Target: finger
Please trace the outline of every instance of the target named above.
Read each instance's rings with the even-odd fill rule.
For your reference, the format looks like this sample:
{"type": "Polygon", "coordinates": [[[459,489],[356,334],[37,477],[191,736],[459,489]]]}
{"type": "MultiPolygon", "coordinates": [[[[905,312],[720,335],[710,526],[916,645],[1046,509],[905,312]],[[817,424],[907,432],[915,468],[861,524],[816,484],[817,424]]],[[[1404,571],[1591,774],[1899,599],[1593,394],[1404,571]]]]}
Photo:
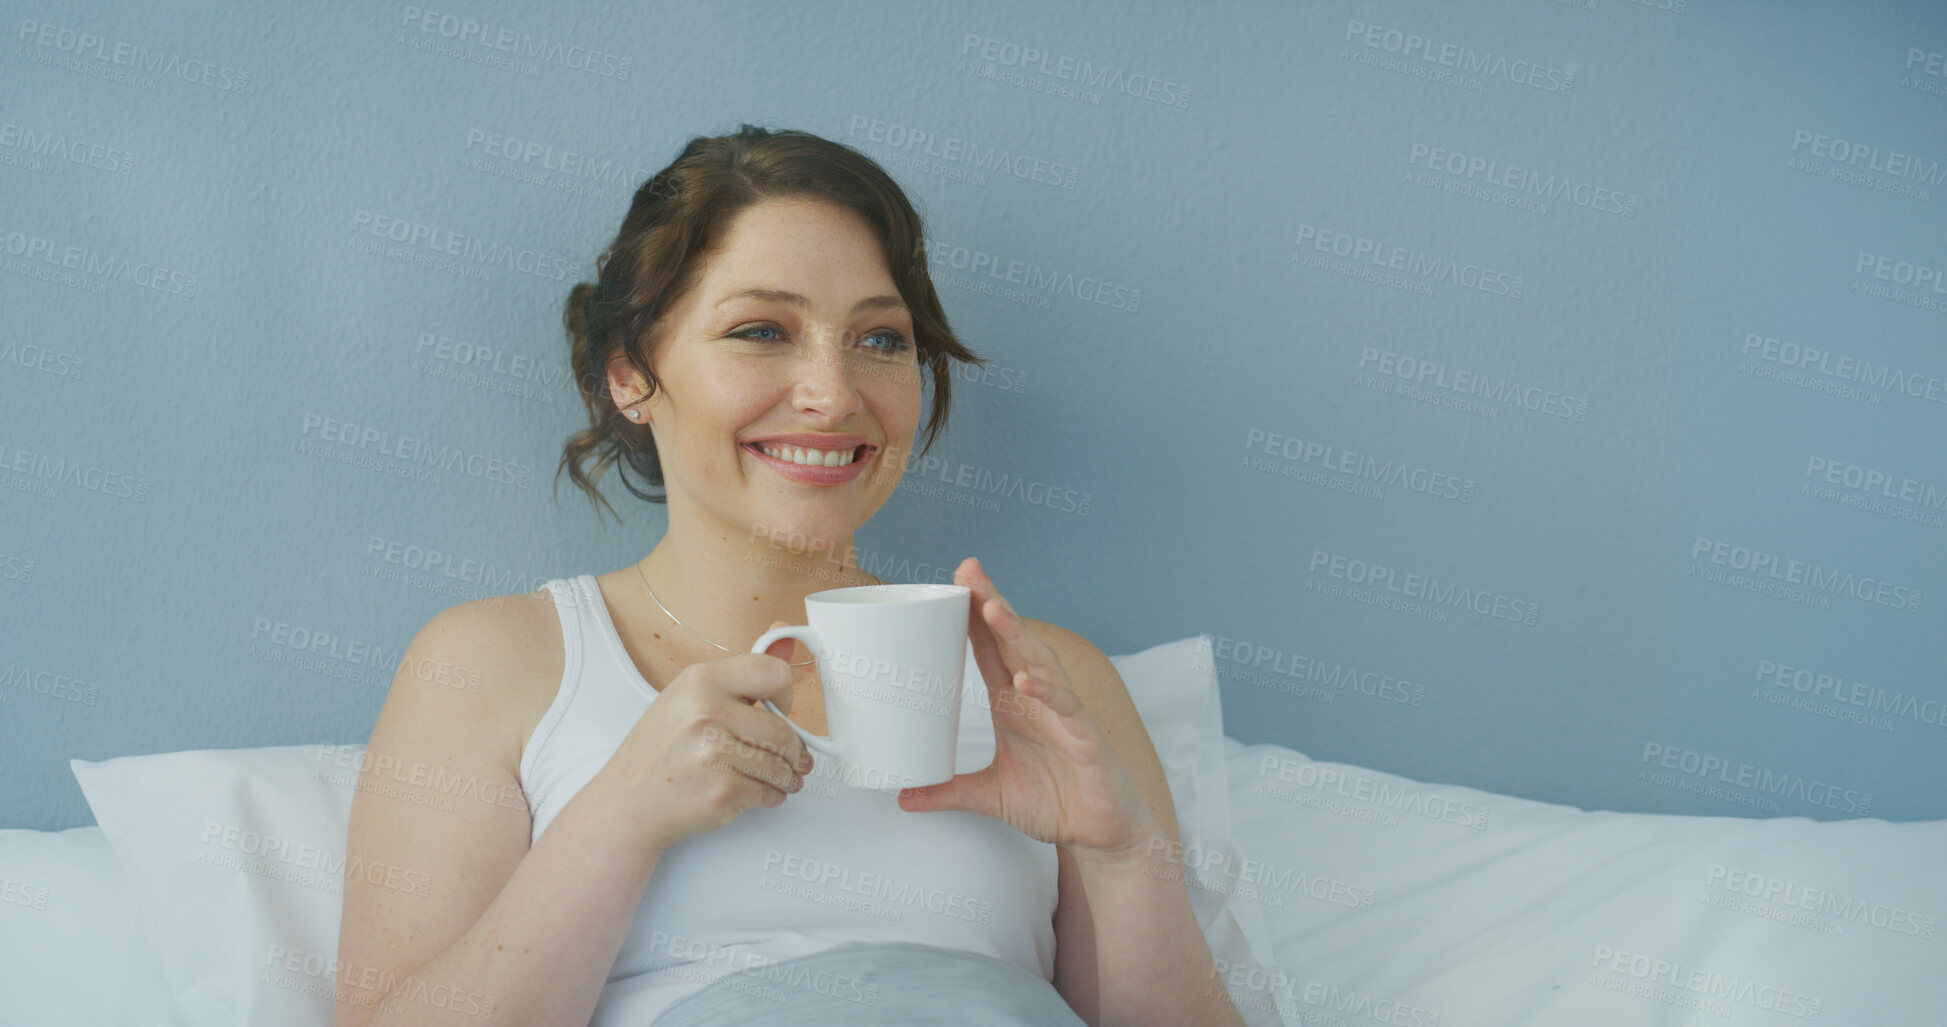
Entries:
{"type": "Polygon", "coordinates": [[[983,618],[990,627],[990,633],[997,639],[1000,655],[1009,670],[1029,669],[1037,671],[1037,676],[1058,681],[1063,673],[1058,657],[1047,643],[1031,630],[1006,601],[992,590],[991,582],[981,573],[978,579],[987,581],[987,590],[993,599],[981,605],[983,618]]]}
{"type": "Polygon", "coordinates": [[[1024,696],[1061,717],[1072,717],[1082,713],[1084,707],[1075,692],[1058,678],[1050,678],[1025,670],[1017,673],[1014,679],[1014,688],[1024,696]]]}
{"type": "Polygon", "coordinates": [[[710,750],[709,762],[714,767],[735,772],[781,789],[788,790],[798,773],[788,756],[743,737],[726,732],[720,732],[710,750]]]}
{"type": "Polygon", "coordinates": [[[796,772],[783,757],[726,731],[712,728],[714,732],[706,746],[702,762],[709,768],[741,775],[783,791],[791,789],[796,772]]]}
{"type": "MultiPolygon", "coordinates": [[[[781,638],[773,642],[762,654],[750,653],[733,655],[711,663],[713,682],[718,689],[735,696],[748,705],[756,705],[767,699],[775,703],[787,714],[791,711],[794,692],[794,673],[789,661],[796,640],[781,638]]],[[[771,628],[789,623],[781,620],[772,622],[771,628]]]]}
{"type": "Polygon", "coordinates": [[[975,643],[976,659],[989,682],[1005,680],[1005,687],[989,685],[994,709],[1023,711],[1026,719],[1033,719],[1035,708],[1046,708],[1065,718],[1084,714],[1084,706],[1067,682],[1067,675],[1052,647],[1029,627],[999,594],[974,557],[962,563],[958,577],[977,596],[971,618],[979,623],[980,631],[970,631],[970,640],[977,636],[983,641],[975,643]],[[1002,697],[1011,691],[1028,702],[1008,704],[1002,697]],[[983,642],[991,647],[984,654],[983,642]]]}
{"type": "MultiPolygon", "coordinates": [[[[778,639],[763,648],[763,654],[785,661],[785,691],[770,698],[789,718],[790,712],[790,700],[796,699],[796,677],[790,665],[790,659],[798,650],[798,639],[778,639]]],[[[790,624],[789,620],[772,620],[770,628],[781,628],[790,624]]]]}
{"type": "Polygon", "coordinates": [[[959,774],[945,783],[902,789],[898,795],[898,805],[907,812],[967,811],[998,819],[1003,815],[999,801],[998,772],[991,766],[971,774],[959,774]]]}
{"type": "Polygon", "coordinates": [[[983,613],[1000,645],[1000,650],[1010,667],[1044,669],[1052,671],[1059,667],[1058,658],[1044,640],[1027,626],[1016,613],[1001,600],[988,604],[983,613]]]}
{"type": "Polygon", "coordinates": [[[982,614],[986,599],[992,594],[992,584],[979,569],[978,561],[970,556],[957,568],[955,576],[956,583],[970,589],[969,625],[969,640],[974,649],[976,661],[990,694],[1007,691],[1009,686],[1003,683],[1011,682],[1012,673],[1000,649],[1000,643],[982,614]]]}
{"type": "Polygon", "coordinates": [[[797,782],[801,776],[780,757],[769,753],[760,753],[758,758],[745,761],[736,768],[739,772],[787,795],[796,790],[797,782]]]}
{"type": "Polygon", "coordinates": [[[800,762],[805,746],[786,719],[760,706],[744,706],[740,709],[728,711],[725,719],[729,722],[738,742],[752,749],[775,754],[792,763],[800,762]]]}

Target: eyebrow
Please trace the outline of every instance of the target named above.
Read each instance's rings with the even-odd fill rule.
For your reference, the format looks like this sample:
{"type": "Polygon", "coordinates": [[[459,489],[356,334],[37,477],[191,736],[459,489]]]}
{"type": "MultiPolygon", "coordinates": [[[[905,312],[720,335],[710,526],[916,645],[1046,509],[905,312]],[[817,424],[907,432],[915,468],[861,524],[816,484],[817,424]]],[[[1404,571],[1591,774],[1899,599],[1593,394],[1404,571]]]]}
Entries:
{"type": "MultiPolygon", "coordinates": [[[[800,307],[809,307],[809,301],[804,296],[784,290],[760,287],[752,287],[733,293],[718,304],[720,308],[738,299],[747,298],[788,303],[800,307]]],[[[861,299],[850,312],[854,315],[870,310],[891,309],[905,310],[906,306],[902,297],[895,295],[881,295],[861,299]]]]}

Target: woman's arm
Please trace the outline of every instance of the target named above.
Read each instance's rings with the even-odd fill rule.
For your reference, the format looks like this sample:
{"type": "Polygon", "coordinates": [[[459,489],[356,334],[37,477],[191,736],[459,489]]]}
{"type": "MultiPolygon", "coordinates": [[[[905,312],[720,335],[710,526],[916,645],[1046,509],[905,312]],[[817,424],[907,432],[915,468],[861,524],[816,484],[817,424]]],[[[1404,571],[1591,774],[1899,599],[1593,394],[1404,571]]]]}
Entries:
{"type": "Polygon", "coordinates": [[[1175,869],[1176,818],[1161,764],[1119,675],[1101,651],[1070,631],[1020,617],[1000,595],[975,558],[958,567],[955,582],[970,589],[969,637],[993,711],[996,753],[990,766],[937,785],[904,789],[897,800],[905,811],[965,810],[1000,819],[1028,836],[1058,846],[1064,871],[1057,915],[1056,987],[1081,1017],[1096,1023],[1243,1024],[1214,972],[1215,964],[1189,901],[1185,876],[1175,869]]]}
{"type": "Polygon", "coordinates": [[[1057,949],[1056,987],[1089,1024],[1158,1024],[1245,1025],[1215,970],[1215,962],[1189,900],[1173,804],[1159,759],[1114,664],[1089,641],[1057,625],[1021,618],[1057,655],[1075,692],[1131,774],[1143,799],[1146,824],[1138,830],[1138,844],[1120,856],[1066,845],[1059,850],[1061,892],[1056,915],[1057,949]]]}
{"type": "Polygon", "coordinates": [[[349,821],[335,1026],[586,1024],[661,852],[608,812],[626,807],[604,793],[611,783],[600,773],[568,803],[530,849],[531,819],[517,775],[523,734],[507,711],[532,707],[536,675],[561,676],[559,632],[552,602],[544,594],[538,604],[521,597],[463,603],[434,617],[411,642],[373,733],[349,821]],[[435,683],[418,668],[464,668],[477,692],[435,683]]]}

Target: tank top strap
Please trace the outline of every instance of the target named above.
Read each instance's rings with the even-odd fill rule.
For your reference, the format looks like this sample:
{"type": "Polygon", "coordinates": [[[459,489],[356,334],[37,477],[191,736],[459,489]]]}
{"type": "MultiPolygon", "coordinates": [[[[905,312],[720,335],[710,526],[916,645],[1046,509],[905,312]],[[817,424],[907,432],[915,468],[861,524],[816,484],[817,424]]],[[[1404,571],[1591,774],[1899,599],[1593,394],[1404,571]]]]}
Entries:
{"type": "MultiPolygon", "coordinates": [[[[543,584],[553,596],[562,639],[563,670],[554,699],[536,726],[523,751],[518,776],[527,799],[536,837],[580,783],[570,783],[570,769],[586,761],[583,711],[588,704],[582,692],[599,687],[603,674],[590,674],[589,661],[602,651],[594,642],[600,630],[593,603],[599,601],[599,593],[589,594],[592,577],[585,575],[573,578],[551,579],[543,584]]],[[[600,755],[604,763],[612,748],[600,755]]]]}

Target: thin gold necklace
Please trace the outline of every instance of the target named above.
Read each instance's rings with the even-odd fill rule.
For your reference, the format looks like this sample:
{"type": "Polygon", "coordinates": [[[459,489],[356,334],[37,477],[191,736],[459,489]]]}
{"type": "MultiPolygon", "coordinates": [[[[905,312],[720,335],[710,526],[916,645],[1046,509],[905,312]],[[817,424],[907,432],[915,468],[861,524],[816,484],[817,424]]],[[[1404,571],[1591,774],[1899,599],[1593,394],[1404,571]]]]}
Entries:
{"type": "MultiPolygon", "coordinates": [[[[647,592],[652,600],[672,621],[715,647],[728,653],[737,654],[741,651],[728,648],[702,635],[693,628],[689,628],[673,615],[655,594],[642,570],[640,561],[635,566],[647,592]]],[[[789,665],[793,667],[809,666],[816,662],[815,656],[810,660],[789,665]]]]}

